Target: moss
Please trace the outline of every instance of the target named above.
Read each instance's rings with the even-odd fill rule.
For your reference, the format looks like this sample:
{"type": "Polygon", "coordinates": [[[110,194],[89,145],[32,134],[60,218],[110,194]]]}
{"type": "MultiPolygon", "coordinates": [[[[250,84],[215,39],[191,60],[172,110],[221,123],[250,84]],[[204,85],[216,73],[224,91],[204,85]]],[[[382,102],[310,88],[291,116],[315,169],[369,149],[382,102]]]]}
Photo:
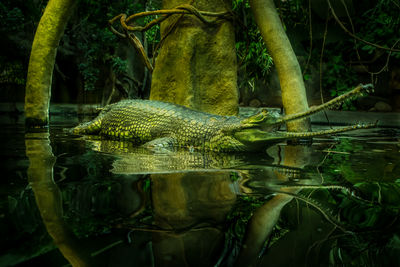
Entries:
{"type": "MultiPolygon", "coordinates": [[[[198,110],[221,115],[237,115],[238,109],[237,68],[233,25],[228,21],[223,21],[214,25],[206,25],[194,16],[186,15],[179,19],[176,29],[168,34],[157,58],[152,80],[150,99],[176,103],[198,110]]],[[[196,8],[202,11],[222,12],[227,10],[220,1],[207,1],[201,0],[193,4],[196,8]]],[[[161,24],[162,36],[166,35],[166,31],[176,20],[178,16],[174,16],[161,24]]],[[[170,8],[180,5],[182,1],[164,1],[163,8],[170,8]]]]}
{"type": "Polygon", "coordinates": [[[39,23],[32,46],[31,54],[29,63],[26,88],[25,105],[26,123],[33,125],[37,122],[39,126],[44,123],[48,124],[48,113],[50,100],[53,69],[58,45],[76,0],[50,0],[39,23]]]}

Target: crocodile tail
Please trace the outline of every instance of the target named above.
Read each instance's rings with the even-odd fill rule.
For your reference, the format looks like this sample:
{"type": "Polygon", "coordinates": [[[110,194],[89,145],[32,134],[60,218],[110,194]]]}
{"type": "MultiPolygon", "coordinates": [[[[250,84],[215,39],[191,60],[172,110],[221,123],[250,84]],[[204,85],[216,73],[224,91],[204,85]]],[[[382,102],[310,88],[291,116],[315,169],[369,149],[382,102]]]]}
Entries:
{"type": "Polygon", "coordinates": [[[101,124],[102,118],[103,117],[99,116],[98,117],[91,121],[84,123],[81,124],[71,129],[71,133],[80,135],[81,134],[97,134],[99,133],[101,129],[101,124]]]}

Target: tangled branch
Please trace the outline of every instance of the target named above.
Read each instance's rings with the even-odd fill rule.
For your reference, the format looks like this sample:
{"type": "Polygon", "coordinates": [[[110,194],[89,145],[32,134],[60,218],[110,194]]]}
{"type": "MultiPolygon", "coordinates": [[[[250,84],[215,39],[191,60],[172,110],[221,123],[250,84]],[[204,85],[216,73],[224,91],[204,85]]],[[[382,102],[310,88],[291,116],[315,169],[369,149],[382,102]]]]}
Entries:
{"type": "Polygon", "coordinates": [[[359,41],[374,47],[385,50],[393,52],[400,52],[400,49],[389,48],[373,43],[372,43],[361,38],[349,31],[340,20],[337,16],[329,0],[327,0],[328,5],[331,12],[336,21],[343,30],[349,35],[355,39],[359,41]]]}
{"type": "MultiPolygon", "coordinates": [[[[186,15],[192,15],[196,17],[205,24],[210,25],[218,23],[221,20],[231,19],[231,12],[214,12],[200,11],[191,5],[187,4],[183,4],[172,9],[149,11],[142,12],[128,16],[125,14],[120,14],[109,20],[109,28],[113,33],[122,38],[127,38],[132,45],[136,48],[143,62],[150,72],[153,72],[153,65],[150,61],[142,44],[139,39],[135,36],[134,32],[144,32],[154,26],[161,23],[172,15],[181,14],[181,16],[186,15]],[[143,26],[133,25],[135,20],[140,18],[155,15],[160,16],[143,26]],[[113,25],[118,19],[123,29],[123,32],[116,30],[113,25]],[[212,17],[210,19],[206,17],[212,17]]],[[[165,39],[166,35],[162,38],[165,39]]]]}

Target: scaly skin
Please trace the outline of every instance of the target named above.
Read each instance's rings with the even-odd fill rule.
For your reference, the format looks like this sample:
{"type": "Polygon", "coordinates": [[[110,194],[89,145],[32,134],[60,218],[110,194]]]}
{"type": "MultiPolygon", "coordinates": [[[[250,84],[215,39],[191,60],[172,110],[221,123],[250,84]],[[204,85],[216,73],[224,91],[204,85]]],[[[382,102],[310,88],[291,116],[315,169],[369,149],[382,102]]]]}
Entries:
{"type": "Polygon", "coordinates": [[[229,152],[230,151],[257,151],[262,150],[271,145],[287,139],[304,138],[310,138],[314,136],[324,135],[359,129],[374,127],[376,124],[356,125],[333,130],[314,132],[280,132],[276,131],[279,125],[292,120],[302,119],[315,113],[341,103],[345,100],[362,94],[372,88],[371,85],[360,85],[353,90],[322,105],[305,112],[281,117],[270,114],[265,110],[253,116],[243,119],[233,116],[220,116],[193,110],[179,105],[157,101],[143,100],[127,100],[106,106],[95,120],[80,125],[72,129],[73,134],[97,134],[111,139],[130,140],[136,144],[151,147],[162,147],[166,146],[185,147],[198,149],[229,152]]]}

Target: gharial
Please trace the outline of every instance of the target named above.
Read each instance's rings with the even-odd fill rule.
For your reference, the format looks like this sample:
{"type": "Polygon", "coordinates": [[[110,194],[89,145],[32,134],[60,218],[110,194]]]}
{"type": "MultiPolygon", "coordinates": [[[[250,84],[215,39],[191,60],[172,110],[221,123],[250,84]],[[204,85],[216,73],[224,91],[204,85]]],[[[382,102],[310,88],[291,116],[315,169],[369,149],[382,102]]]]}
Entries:
{"type": "Polygon", "coordinates": [[[321,105],[311,108],[305,112],[282,116],[263,110],[256,115],[245,118],[233,116],[221,116],[193,110],[179,105],[164,102],[147,100],[125,100],[105,106],[100,113],[94,120],[79,125],[70,131],[74,134],[95,134],[111,139],[130,140],[136,144],[148,147],[180,147],[227,152],[232,151],[260,151],[271,145],[287,139],[308,138],[359,129],[374,127],[377,124],[361,124],[335,129],[313,132],[287,132],[277,131],[280,125],[287,122],[305,118],[315,113],[339,104],[348,99],[362,95],[373,89],[372,85],[360,85],[356,88],[321,105]]]}

